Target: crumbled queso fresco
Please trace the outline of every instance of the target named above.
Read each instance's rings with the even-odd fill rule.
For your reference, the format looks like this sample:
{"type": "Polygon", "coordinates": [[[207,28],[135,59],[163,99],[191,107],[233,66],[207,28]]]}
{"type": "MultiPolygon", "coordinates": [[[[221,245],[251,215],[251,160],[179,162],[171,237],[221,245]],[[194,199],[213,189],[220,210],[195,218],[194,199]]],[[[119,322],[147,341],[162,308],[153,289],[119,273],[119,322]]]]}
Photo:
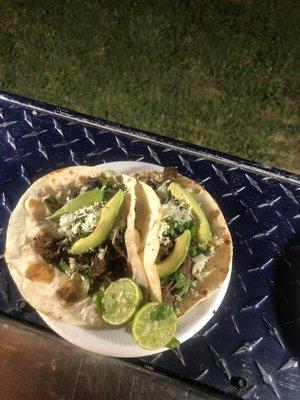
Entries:
{"type": "Polygon", "coordinates": [[[214,252],[214,247],[212,247],[209,255],[200,254],[195,257],[191,258],[194,263],[194,264],[192,268],[192,275],[198,280],[202,281],[206,276],[210,275],[213,270],[214,269],[209,270],[209,271],[206,269],[208,260],[210,259],[214,252]]]}
{"type": "Polygon", "coordinates": [[[97,256],[100,261],[104,259],[106,251],[107,251],[107,247],[103,248],[99,248],[98,251],[97,256]]]}
{"type": "Polygon", "coordinates": [[[95,228],[98,222],[100,211],[100,207],[101,209],[100,203],[96,202],[93,206],[84,207],[78,210],[73,213],[69,213],[62,215],[59,221],[59,225],[58,232],[63,236],[69,237],[83,231],[84,232],[92,232],[95,228]]]}
{"type": "Polygon", "coordinates": [[[185,206],[180,204],[180,205],[172,203],[173,202],[169,202],[167,203],[162,205],[162,216],[164,220],[168,218],[170,218],[184,222],[184,223],[189,222],[193,219],[191,212],[189,209],[185,208],[185,206]]]}
{"type": "Polygon", "coordinates": [[[165,241],[169,239],[167,238],[163,238],[163,234],[168,230],[169,226],[167,222],[166,221],[168,218],[176,220],[178,220],[184,223],[192,221],[193,217],[190,210],[184,207],[183,205],[170,202],[167,203],[162,205],[162,219],[158,233],[158,236],[160,240],[164,242],[165,241]]]}

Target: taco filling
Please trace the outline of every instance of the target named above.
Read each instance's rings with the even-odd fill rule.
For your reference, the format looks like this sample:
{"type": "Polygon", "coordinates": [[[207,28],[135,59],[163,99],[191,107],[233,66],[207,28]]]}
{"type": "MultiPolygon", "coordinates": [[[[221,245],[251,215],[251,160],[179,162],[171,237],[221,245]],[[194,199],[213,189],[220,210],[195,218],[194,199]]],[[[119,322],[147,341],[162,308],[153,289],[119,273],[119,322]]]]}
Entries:
{"type": "Polygon", "coordinates": [[[107,174],[102,177],[90,179],[83,186],[71,188],[64,204],[60,204],[54,197],[45,197],[44,202],[51,211],[51,215],[47,218],[56,228],[56,236],[44,235],[37,236],[33,239],[35,249],[46,261],[70,277],[79,276],[88,289],[88,294],[92,295],[100,289],[105,289],[111,282],[128,275],[127,262],[127,252],[124,240],[124,236],[126,228],[125,205],[126,188],[118,175],[107,174]]]}
{"type": "MultiPolygon", "coordinates": [[[[202,207],[199,199],[191,186],[185,184],[190,182],[179,175],[175,168],[165,168],[163,173],[149,172],[140,173],[135,176],[152,188],[160,202],[160,217],[156,237],[150,244],[157,248],[157,255],[154,263],[160,280],[161,297],[162,301],[173,305],[176,312],[179,316],[188,309],[200,298],[205,297],[208,291],[206,282],[215,274],[212,280],[216,282],[217,265],[211,261],[215,253],[215,247],[219,246],[218,253],[220,253],[223,240],[217,237],[207,216],[202,207]]],[[[155,201],[153,195],[148,194],[149,204],[155,201]]],[[[215,214],[221,218],[219,211],[215,214]]],[[[149,285],[151,278],[148,273],[149,285]]],[[[228,245],[232,242],[228,239],[228,245]]],[[[222,277],[218,277],[219,282],[222,277]]]]}
{"type": "Polygon", "coordinates": [[[159,251],[156,261],[158,271],[163,263],[174,251],[176,241],[184,232],[189,231],[188,247],[187,251],[180,249],[185,255],[183,262],[177,268],[169,263],[170,273],[166,272],[166,276],[161,278],[162,301],[174,304],[183,298],[188,293],[193,294],[197,281],[203,279],[208,273],[205,269],[206,261],[214,250],[212,245],[209,241],[201,245],[197,234],[199,227],[199,221],[193,214],[191,207],[185,202],[179,200],[172,195],[170,189],[171,180],[167,180],[160,185],[156,185],[152,181],[152,186],[155,190],[161,202],[162,217],[158,233],[160,242],[159,251]],[[170,272],[175,268],[175,272],[170,272]]]}

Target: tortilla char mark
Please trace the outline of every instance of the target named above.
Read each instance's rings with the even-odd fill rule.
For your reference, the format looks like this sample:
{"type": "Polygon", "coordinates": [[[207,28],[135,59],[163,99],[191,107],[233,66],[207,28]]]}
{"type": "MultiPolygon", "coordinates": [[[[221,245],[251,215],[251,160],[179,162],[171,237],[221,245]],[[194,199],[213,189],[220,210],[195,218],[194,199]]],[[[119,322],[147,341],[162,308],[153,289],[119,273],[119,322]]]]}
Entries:
{"type": "Polygon", "coordinates": [[[47,264],[40,264],[37,263],[29,265],[25,273],[26,278],[27,278],[35,282],[46,283],[51,283],[54,278],[55,274],[54,268],[47,264]]]}
{"type": "Polygon", "coordinates": [[[46,217],[47,215],[47,211],[45,205],[39,200],[34,198],[30,198],[26,200],[25,204],[25,208],[29,215],[32,216],[37,219],[42,219],[46,217]]]}
{"type": "Polygon", "coordinates": [[[62,285],[56,292],[58,297],[65,302],[66,306],[76,302],[80,300],[84,297],[84,291],[82,285],[82,281],[79,275],[74,275],[73,277],[66,280],[62,285]]]}

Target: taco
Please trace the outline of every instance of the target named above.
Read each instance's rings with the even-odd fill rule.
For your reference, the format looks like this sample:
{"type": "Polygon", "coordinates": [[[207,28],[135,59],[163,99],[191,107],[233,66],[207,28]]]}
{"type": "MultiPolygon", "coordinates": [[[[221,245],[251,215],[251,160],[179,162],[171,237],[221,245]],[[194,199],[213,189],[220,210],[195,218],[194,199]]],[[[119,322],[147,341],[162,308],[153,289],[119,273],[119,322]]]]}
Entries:
{"type": "Polygon", "coordinates": [[[10,272],[22,295],[34,308],[63,322],[80,325],[104,327],[105,324],[92,296],[119,278],[128,277],[135,281],[141,288],[145,298],[147,294],[147,279],[138,252],[134,222],[135,218],[135,178],[104,171],[98,168],[78,166],[57,170],[37,180],[22,196],[12,214],[8,226],[5,256],[10,272]]]}
{"type": "Polygon", "coordinates": [[[137,197],[136,210],[136,229],[139,231],[142,251],[140,254],[148,280],[150,300],[155,301],[161,301],[172,304],[176,312],[177,316],[181,316],[197,304],[210,296],[221,286],[229,271],[232,260],[232,243],[231,236],[223,215],[216,202],[206,190],[198,183],[177,173],[176,168],[168,167],[161,172],[153,171],[146,171],[136,174],[137,183],[136,188],[137,197]]]}

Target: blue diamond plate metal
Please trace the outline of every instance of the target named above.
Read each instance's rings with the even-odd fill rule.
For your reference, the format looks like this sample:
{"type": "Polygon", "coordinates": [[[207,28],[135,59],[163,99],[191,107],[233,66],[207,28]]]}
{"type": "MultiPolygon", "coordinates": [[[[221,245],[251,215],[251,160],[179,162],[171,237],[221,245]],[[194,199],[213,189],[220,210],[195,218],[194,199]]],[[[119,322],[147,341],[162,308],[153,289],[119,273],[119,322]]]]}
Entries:
{"type": "Polygon", "coordinates": [[[170,351],[154,356],[132,361],[198,384],[205,384],[228,394],[232,394],[245,399],[281,399],[294,400],[300,398],[299,346],[300,308],[299,300],[300,218],[300,180],[296,175],[273,169],[267,169],[255,164],[206,149],[124,127],[104,121],[7,94],[0,94],[0,308],[1,312],[40,325],[44,325],[33,309],[22,299],[10,277],[3,257],[6,228],[9,217],[20,196],[36,178],[56,168],[80,164],[92,165],[107,162],[123,160],[145,161],[162,165],[175,165],[180,172],[202,183],[218,201],[230,226],[234,243],[233,273],[228,292],[223,303],[207,326],[175,351],[170,351]],[[240,381],[236,377],[244,378],[247,385],[237,389],[235,382],[240,381]]]}

